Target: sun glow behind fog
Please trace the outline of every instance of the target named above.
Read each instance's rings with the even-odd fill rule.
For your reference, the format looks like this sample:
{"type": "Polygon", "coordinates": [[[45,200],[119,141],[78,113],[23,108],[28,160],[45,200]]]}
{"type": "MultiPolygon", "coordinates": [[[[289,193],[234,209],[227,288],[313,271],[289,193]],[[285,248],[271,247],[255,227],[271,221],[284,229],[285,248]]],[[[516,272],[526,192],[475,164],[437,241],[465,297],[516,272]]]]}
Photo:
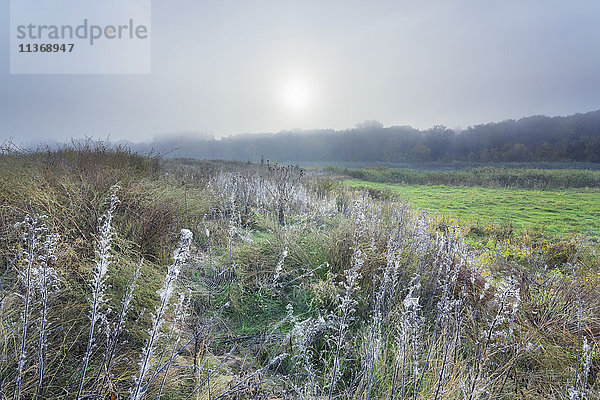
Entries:
{"type": "Polygon", "coordinates": [[[312,88],[306,79],[299,77],[294,77],[287,80],[283,85],[281,95],[283,104],[290,112],[299,113],[305,111],[310,107],[313,98],[312,88]]]}

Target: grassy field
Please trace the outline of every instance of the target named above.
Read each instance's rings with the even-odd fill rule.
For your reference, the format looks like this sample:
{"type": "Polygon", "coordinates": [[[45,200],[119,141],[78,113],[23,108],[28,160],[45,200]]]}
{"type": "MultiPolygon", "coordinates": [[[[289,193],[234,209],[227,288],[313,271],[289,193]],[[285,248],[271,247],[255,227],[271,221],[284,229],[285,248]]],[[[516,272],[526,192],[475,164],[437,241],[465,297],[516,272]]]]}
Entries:
{"type": "Polygon", "coordinates": [[[352,169],[329,166],[325,170],[355,179],[373,182],[409,185],[428,185],[433,186],[438,185],[497,188],[511,188],[545,190],[550,189],[591,188],[600,188],[600,171],[575,169],[550,169],[528,168],[509,168],[505,166],[471,168],[447,170],[434,170],[402,169],[380,167],[359,169],[352,169]]]}
{"type": "Polygon", "coordinates": [[[561,189],[540,191],[536,190],[502,188],[464,187],[386,184],[354,180],[345,180],[344,184],[355,188],[359,187],[392,192],[408,199],[419,208],[433,212],[439,212],[458,219],[462,223],[476,225],[496,224],[506,226],[511,226],[518,231],[539,231],[552,235],[575,234],[588,234],[595,237],[600,237],[600,189],[561,189]]]}
{"type": "Polygon", "coordinates": [[[0,400],[41,399],[252,399],[329,400],[402,399],[600,399],[600,245],[574,237],[527,236],[499,225],[451,229],[423,208],[442,209],[467,221],[546,224],[548,229],[598,232],[598,192],[587,190],[545,191],[387,186],[353,181],[348,186],[372,186],[370,193],[341,186],[332,176],[306,174],[289,166],[145,158],[122,148],[108,148],[102,144],[89,143],[55,152],[0,154],[0,245],[0,400]],[[393,189],[411,199],[422,211],[388,194],[393,189]]]}

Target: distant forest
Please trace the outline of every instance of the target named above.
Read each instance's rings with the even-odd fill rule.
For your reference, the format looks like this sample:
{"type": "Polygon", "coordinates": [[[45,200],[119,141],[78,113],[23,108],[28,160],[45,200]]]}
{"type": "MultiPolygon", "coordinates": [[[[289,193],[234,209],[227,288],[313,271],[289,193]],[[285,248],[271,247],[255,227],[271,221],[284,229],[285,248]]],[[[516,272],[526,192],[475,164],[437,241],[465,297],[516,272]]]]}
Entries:
{"type": "Polygon", "coordinates": [[[481,163],[504,162],[585,162],[600,163],[600,110],[566,117],[533,116],[520,119],[472,126],[465,130],[456,132],[443,126],[436,126],[427,130],[420,130],[407,126],[383,127],[378,121],[369,121],[359,124],[354,129],[340,130],[285,131],[274,134],[244,134],[217,139],[187,135],[156,137],[152,143],[134,146],[140,150],[154,150],[163,153],[168,152],[170,156],[208,159],[249,160],[255,162],[262,159],[293,161],[330,161],[403,163],[410,162],[468,162],[481,163]]]}

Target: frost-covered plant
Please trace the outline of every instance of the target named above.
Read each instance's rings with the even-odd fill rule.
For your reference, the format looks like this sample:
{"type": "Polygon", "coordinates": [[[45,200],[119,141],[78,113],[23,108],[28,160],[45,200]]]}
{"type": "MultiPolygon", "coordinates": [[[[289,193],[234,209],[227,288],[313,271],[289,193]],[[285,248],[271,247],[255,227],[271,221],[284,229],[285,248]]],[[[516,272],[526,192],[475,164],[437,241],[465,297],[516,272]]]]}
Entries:
{"type": "Polygon", "coordinates": [[[592,349],[588,342],[587,337],[584,337],[583,340],[583,345],[582,345],[584,357],[584,363],[582,375],[582,398],[586,398],[586,389],[590,370],[592,362],[592,349]]]}
{"type": "Polygon", "coordinates": [[[412,246],[415,250],[421,257],[421,260],[426,255],[431,246],[431,240],[432,236],[431,229],[431,222],[426,215],[417,215],[414,220],[414,224],[412,228],[412,246]]]}
{"type": "Polygon", "coordinates": [[[47,328],[48,300],[50,288],[57,282],[57,275],[51,265],[56,258],[56,248],[57,236],[48,232],[48,229],[44,223],[45,216],[35,216],[27,215],[23,222],[16,224],[15,228],[24,231],[21,237],[24,246],[20,256],[25,267],[24,271],[19,271],[19,277],[24,286],[25,292],[22,297],[23,301],[21,341],[18,353],[17,374],[15,384],[14,399],[20,399],[24,369],[27,358],[27,336],[31,318],[34,296],[38,294],[42,304],[39,330],[38,347],[38,382],[36,388],[36,398],[40,395],[44,371],[47,328]]]}
{"type": "Polygon", "coordinates": [[[104,357],[97,374],[94,387],[99,380],[101,374],[104,368],[105,373],[99,392],[103,392],[108,380],[113,360],[120,335],[124,328],[127,314],[130,308],[133,295],[140,273],[141,267],[144,260],[141,259],[134,273],[129,281],[121,302],[121,309],[117,320],[113,325],[111,329],[112,333],[109,338],[104,357]]]}
{"type": "Polygon", "coordinates": [[[454,313],[453,324],[448,324],[447,331],[445,337],[445,344],[443,348],[442,366],[439,368],[438,383],[436,388],[434,400],[442,399],[445,393],[448,371],[452,368],[453,362],[449,355],[457,349],[461,331],[461,310],[462,300],[455,300],[453,305],[454,313]]]}
{"type": "Polygon", "coordinates": [[[293,346],[295,354],[293,359],[296,363],[301,365],[301,369],[306,373],[307,379],[306,383],[314,400],[318,400],[320,391],[321,392],[318,378],[312,362],[313,354],[311,347],[311,343],[316,335],[327,327],[327,323],[322,316],[315,318],[310,318],[299,322],[294,315],[292,306],[289,303],[286,308],[287,310],[287,318],[291,321],[293,328],[290,335],[293,342],[293,346]]]}
{"type": "MultiPolygon", "coordinates": [[[[448,323],[451,315],[455,307],[458,303],[451,298],[455,287],[459,266],[454,265],[450,252],[451,246],[446,247],[447,241],[445,237],[440,241],[438,241],[438,267],[436,268],[437,278],[435,283],[435,287],[442,287],[442,291],[441,296],[436,306],[436,316],[433,334],[422,371],[421,372],[418,385],[416,389],[416,393],[412,394],[415,399],[421,387],[425,373],[429,365],[430,358],[438,336],[438,332],[448,330],[448,323]]],[[[443,363],[440,377],[440,381],[443,377],[445,365],[443,363]]],[[[429,296],[433,299],[435,292],[429,296]]]]}
{"type": "Polygon", "coordinates": [[[56,260],[58,235],[54,234],[48,234],[45,239],[43,246],[43,251],[38,258],[40,266],[34,270],[34,284],[39,295],[41,304],[41,313],[39,321],[38,360],[38,380],[35,397],[40,399],[45,368],[45,361],[47,342],[49,299],[52,290],[57,289],[58,275],[55,269],[51,266],[56,260]]]}
{"type": "Polygon", "coordinates": [[[574,388],[573,388],[571,396],[573,398],[574,394],[579,395],[578,381],[580,377],[580,371],[579,373],[580,363],[580,356],[582,348],[582,329],[583,309],[582,305],[580,287],[575,268],[574,261],[570,265],[576,290],[577,321],[578,350],[577,363],[576,368],[574,388]]]}
{"type": "Polygon", "coordinates": [[[283,271],[284,264],[286,259],[288,255],[288,242],[289,238],[286,234],[286,236],[283,249],[280,256],[275,268],[273,280],[273,285],[277,285],[279,283],[279,279],[283,271]]]}
{"type": "Polygon", "coordinates": [[[583,308],[581,296],[580,287],[575,268],[575,262],[581,247],[580,246],[572,262],[567,265],[571,266],[572,278],[576,288],[576,300],[578,347],[577,362],[575,374],[575,380],[573,386],[568,388],[568,392],[570,400],[584,399],[585,397],[588,376],[591,363],[591,348],[588,343],[587,339],[582,333],[583,308]],[[580,365],[583,361],[583,368],[580,372],[580,365]]]}
{"type": "Polygon", "coordinates": [[[133,390],[131,392],[131,399],[136,400],[141,399],[144,395],[146,390],[142,386],[145,378],[150,369],[151,360],[164,318],[171,297],[175,288],[175,284],[179,275],[182,266],[187,260],[189,256],[191,243],[193,238],[192,232],[187,229],[182,229],[180,239],[179,247],[174,253],[173,258],[173,262],[168,268],[162,288],[158,292],[160,302],[152,316],[152,325],[148,333],[149,337],[142,352],[142,359],[140,363],[140,369],[135,381],[133,390]]]}
{"type": "Polygon", "coordinates": [[[412,366],[413,397],[416,397],[416,387],[419,375],[419,364],[420,352],[422,345],[422,330],[424,319],[421,315],[421,309],[420,300],[418,293],[421,287],[421,275],[417,272],[411,280],[408,291],[402,303],[398,327],[399,331],[396,338],[397,346],[396,360],[392,388],[392,397],[397,393],[396,387],[399,373],[401,398],[404,399],[409,383],[409,375],[412,366]]]}
{"type": "Polygon", "coordinates": [[[233,266],[232,259],[233,239],[238,230],[238,227],[240,224],[241,217],[239,213],[236,208],[236,205],[234,199],[234,195],[232,194],[229,199],[230,205],[230,214],[228,222],[228,271],[231,276],[233,269],[232,271],[233,266]]]}
{"type": "MultiPolygon", "coordinates": [[[[179,344],[185,323],[185,319],[190,314],[186,311],[189,309],[189,304],[191,297],[191,293],[188,292],[188,296],[186,297],[185,293],[180,293],[178,302],[175,310],[174,319],[167,342],[167,346],[173,335],[177,325],[179,325],[179,329],[168,360],[165,368],[164,369],[163,376],[156,399],[159,400],[161,396],[163,388],[165,384],[167,376],[179,344]]],[[[158,367],[154,374],[158,374],[158,367]]],[[[166,351],[166,344],[165,349],[166,351]]]]}
{"type": "Polygon", "coordinates": [[[210,231],[206,222],[206,214],[204,214],[202,221],[203,222],[204,232],[207,241],[208,259],[208,263],[210,268],[212,268],[212,262],[213,264],[212,255],[212,246],[211,235],[210,231]]]}
{"type": "MultiPolygon", "coordinates": [[[[497,309],[494,317],[487,328],[482,331],[477,346],[477,355],[474,363],[469,386],[463,385],[463,392],[466,398],[470,400],[478,398],[483,389],[481,382],[485,380],[484,374],[485,368],[490,360],[493,352],[502,344],[497,344],[499,338],[506,338],[507,334],[514,330],[514,321],[520,302],[520,290],[516,280],[512,277],[501,282],[499,286],[499,293],[494,297],[497,304],[497,309]]],[[[483,288],[485,293],[487,288],[483,288]]]]}
{"type": "Polygon", "coordinates": [[[446,265],[445,276],[443,285],[442,296],[437,306],[437,310],[441,332],[441,337],[445,344],[442,348],[442,362],[439,368],[438,379],[438,383],[436,387],[435,399],[442,398],[445,391],[445,387],[450,360],[450,353],[457,347],[457,343],[459,339],[461,324],[461,317],[462,299],[453,297],[457,281],[458,272],[463,266],[464,260],[457,264],[452,263],[452,258],[446,258],[445,263],[446,265]]]}
{"type": "Polygon", "coordinates": [[[353,262],[353,266],[345,271],[344,294],[339,300],[340,301],[338,315],[332,317],[333,323],[336,328],[336,333],[334,337],[334,347],[333,364],[329,381],[328,399],[331,399],[339,378],[340,378],[340,371],[342,352],[346,345],[346,334],[356,309],[357,302],[354,298],[355,292],[359,289],[358,282],[361,277],[360,271],[364,263],[364,254],[359,248],[354,252],[353,262]]]}
{"type": "Polygon", "coordinates": [[[286,166],[282,166],[278,164],[268,164],[269,177],[272,183],[270,187],[271,196],[274,198],[276,207],[277,219],[280,225],[285,225],[285,215],[290,202],[293,200],[293,197],[298,195],[295,190],[304,174],[303,170],[290,165],[286,166]]]}
{"type": "Polygon", "coordinates": [[[81,398],[82,393],[89,361],[91,356],[94,345],[94,336],[96,325],[104,316],[104,312],[103,308],[106,302],[105,293],[106,286],[105,283],[109,267],[113,262],[111,251],[111,244],[115,234],[112,224],[113,215],[116,208],[120,202],[117,193],[120,188],[118,184],[111,187],[111,192],[106,201],[108,208],[100,218],[100,223],[99,230],[96,241],[96,261],[93,273],[93,278],[90,285],[92,290],[90,321],[90,327],[88,335],[87,347],[84,356],[78,390],[77,399],[81,398]]]}
{"type": "Polygon", "coordinates": [[[583,368],[581,372],[580,380],[579,385],[577,379],[575,382],[575,386],[569,387],[568,391],[569,399],[572,400],[585,399],[586,397],[587,382],[589,374],[592,361],[592,349],[588,342],[587,337],[584,336],[582,340],[583,364],[583,368]]]}
{"type": "Polygon", "coordinates": [[[284,248],[276,265],[275,271],[274,273],[273,284],[277,284],[280,277],[283,271],[283,267],[288,254],[287,244],[284,248]]]}
{"type": "Polygon", "coordinates": [[[374,376],[378,366],[379,356],[382,340],[382,325],[385,311],[384,306],[390,280],[390,268],[383,268],[383,275],[378,283],[377,276],[378,276],[375,265],[375,254],[377,253],[376,238],[376,233],[380,222],[377,216],[372,214],[370,224],[370,251],[371,255],[370,259],[371,267],[373,296],[372,300],[373,304],[371,319],[371,331],[368,349],[363,365],[367,379],[367,400],[369,400],[372,392],[374,376]]]}
{"type": "MultiPolygon", "coordinates": [[[[31,305],[30,306],[32,283],[32,271],[37,253],[39,244],[41,240],[41,229],[38,218],[32,218],[28,214],[22,224],[26,226],[26,230],[22,237],[25,247],[22,254],[26,267],[25,272],[20,274],[20,276],[25,286],[24,304],[22,318],[23,326],[21,336],[21,345],[19,354],[14,396],[15,400],[19,400],[21,388],[23,371],[26,358],[26,341],[29,322],[31,305]]],[[[14,227],[20,227],[20,224],[14,227]]]]}

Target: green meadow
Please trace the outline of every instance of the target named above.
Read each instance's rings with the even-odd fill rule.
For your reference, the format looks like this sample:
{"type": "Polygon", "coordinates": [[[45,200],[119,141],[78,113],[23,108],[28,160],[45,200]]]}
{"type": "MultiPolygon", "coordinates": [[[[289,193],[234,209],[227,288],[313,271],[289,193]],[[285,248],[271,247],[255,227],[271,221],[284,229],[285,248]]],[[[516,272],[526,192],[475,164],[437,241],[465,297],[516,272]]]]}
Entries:
{"type": "Polygon", "coordinates": [[[533,231],[554,236],[573,234],[588,234],[594,237],[600,237],[600,189],[569,189],[537,190],[506,188],[464,187],[416,185],[384,184],[357,180],[345,180],[344,184],[350,187],[363,188],[380,191],[384,194],[390,192],[405,198],[418,208],[449,217],[471,226],[483,226],[491,224],[509,227],[519,232],[533,231]]]}

